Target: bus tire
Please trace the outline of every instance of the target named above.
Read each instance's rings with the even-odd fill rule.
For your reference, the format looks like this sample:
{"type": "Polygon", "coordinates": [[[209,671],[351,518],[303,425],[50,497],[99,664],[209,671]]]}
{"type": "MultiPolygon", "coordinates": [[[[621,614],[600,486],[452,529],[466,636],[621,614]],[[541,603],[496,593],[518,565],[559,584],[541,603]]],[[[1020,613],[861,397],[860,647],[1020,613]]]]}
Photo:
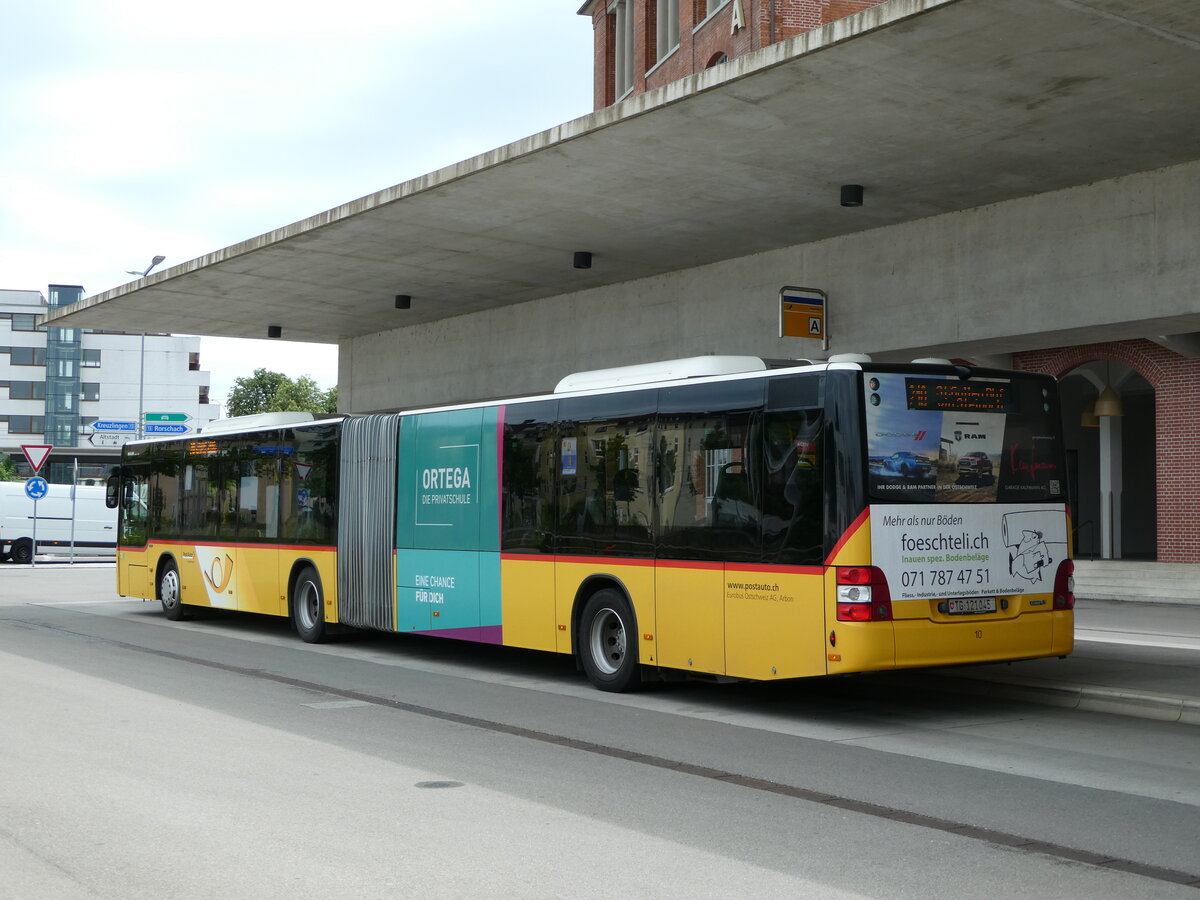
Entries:
{"type": "Polygon", "coordinates": [[[157,593],[165,616],[168,620],[177,621],[185,619],[185,610],[182,601],[182,587],[178,568],[174,560],[167,560],[161,568],[158,576],[157,593]]]}
{"type": "Polygon", "coordinates": [[[607,588],[596,592],[587,600],[580,618],[576,646],[581,665],[590,682],[602,691],[620,692],[634,689],[640,684],[636,627],[630,606],[624,595],[615,589],[607,588]]]}
{"type": "Polygon", "coordinates": [[[297,633],[306,643],[320,643],[326,639],[327,631],[324,613],[323,591],[318,573],[312,566],[307,566],[300,570],[293,585],[291,603],[292,622],[297,633]]]}
{"type": "Polygon", "coordinates": [[[23,538],[13,543],[10,557],[13,562],[19,564],[29,564],[33,558],[33,549],[32,540],[28,538],[23,538]]]}

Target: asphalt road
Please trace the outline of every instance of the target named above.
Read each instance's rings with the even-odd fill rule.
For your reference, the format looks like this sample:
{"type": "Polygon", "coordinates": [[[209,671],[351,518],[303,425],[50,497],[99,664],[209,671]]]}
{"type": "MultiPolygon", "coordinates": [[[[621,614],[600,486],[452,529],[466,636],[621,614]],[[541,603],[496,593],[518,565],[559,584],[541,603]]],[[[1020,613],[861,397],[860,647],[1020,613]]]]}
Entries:
{"type": "Polygon", "coordinates": [[[0,567],[0,864],[5,895],[20,898],[113,897],[612,897],[1196,897],[1200,866],[1200,728],[1188,725],[1023,704],[1009,699],[944,692],[887,675],[769,685],[677,683],[619,696],[593,691],[565,658],[412,637],[356,635],[322,647],[300,643],[283,621],[211,614],[176,624],[164,621],[155,604],[115,597],[110,566],[0,567]]]}

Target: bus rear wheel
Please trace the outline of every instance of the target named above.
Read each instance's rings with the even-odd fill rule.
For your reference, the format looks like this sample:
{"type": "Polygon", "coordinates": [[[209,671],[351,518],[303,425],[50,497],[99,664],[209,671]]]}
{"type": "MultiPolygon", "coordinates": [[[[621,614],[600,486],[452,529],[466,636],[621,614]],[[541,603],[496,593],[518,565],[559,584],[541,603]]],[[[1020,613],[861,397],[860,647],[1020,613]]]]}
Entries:
{"type": "Polygon", "coordinates": [[[18,540],[14,543],[11,552],[10,557],[13,562],[19,564],[27,564],[31,562],[33,558],[33,548],[32,541],[27,538],[18,540]]]}
{"type": "Polygon", "coordinates": [[[314,567],[306,566],[298,575],[293,587],[291,603],[292,619],[295,630],[304,641],[310,643],[319,643],[325,640],[327,632],[324,611],[323,593],[319,577],[314,567]]]}
{"type": "Polygon", "coordinates": [[[185,610],[182,602],[181,583],[178,568],[174,561],[168,561],[163,565],[158,578],[157,593],[165,616],[168,620],[177,621],[185,619],[185,610]]]}
{"type": "Polygon", "coordinates": [[[640,683],[635,622],[629,603],[621,593],[613,589],[603,589],[592,595],[585,604],[580,620],[576,646],[581,664],[591,684],[602,690],[616,692],[632,690],[640,683]]]}

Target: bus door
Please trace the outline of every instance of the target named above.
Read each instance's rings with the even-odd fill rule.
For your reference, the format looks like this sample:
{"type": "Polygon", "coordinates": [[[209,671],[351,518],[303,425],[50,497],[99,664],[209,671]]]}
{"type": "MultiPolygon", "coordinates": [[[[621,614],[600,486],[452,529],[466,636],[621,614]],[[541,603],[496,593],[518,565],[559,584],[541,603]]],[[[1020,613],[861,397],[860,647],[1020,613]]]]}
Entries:
{"type": "Polygon", "coordinates": [[[112,500],[120,503],[117,543],[117,589],[120,596],[154,597],[154,590],[146,559],[149,489],[148,485],[149,465],[144,463],[128,463],[121,467],[121,473],[111,475],[109,489],[112,500]]]}
{"type": "Polygon", "coordinates": [[[761,557],[762,497],[760,429],[764,384],[760,381],[678,386],[660,390],[655,450],[655,466],[658,518],[656,557],[656,606],[659,663],[670,668],[724,674],[729,670],[730,639],[741,640],[740,618],[754,613],[730,603],[727,573],[731,565],[756,563],[761,557]]]}
{"type": "Polygon", "coordinates": [[[280,445],[277,432],[268,432],[244,447],[238,464],[237,544],[236,548],[237,608],[241,611],[284,616],[287,612],[286,579],[282,584],[279,569],[280,514],[279,491],[279,456],[285,448],[280,445]]]}
{"type": "Polygon", "coordinates": [[[799,677],[826,674],[825,570],[823,564],[824,469],[821,432],[824,414],[817,404],[816,379],[791,377],[770,382],[766,410],[761,421],[761,450],[757,480],[761,482],[762,563],[726,565],[725,586],[728,675],[760,679],[799,677]]]}

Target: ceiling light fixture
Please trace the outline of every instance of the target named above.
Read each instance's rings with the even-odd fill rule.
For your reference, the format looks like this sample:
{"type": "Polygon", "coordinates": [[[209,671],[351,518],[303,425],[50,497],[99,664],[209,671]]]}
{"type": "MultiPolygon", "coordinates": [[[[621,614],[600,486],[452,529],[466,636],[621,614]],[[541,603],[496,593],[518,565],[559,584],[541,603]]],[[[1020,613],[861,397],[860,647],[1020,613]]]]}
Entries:
{"type": "Polygon", "coordinates": [[[842,207],[859,207],[863,206],[864,189],[862,185],[854,184],[841,185],[840,194],[840,202],[842,207]]]}

